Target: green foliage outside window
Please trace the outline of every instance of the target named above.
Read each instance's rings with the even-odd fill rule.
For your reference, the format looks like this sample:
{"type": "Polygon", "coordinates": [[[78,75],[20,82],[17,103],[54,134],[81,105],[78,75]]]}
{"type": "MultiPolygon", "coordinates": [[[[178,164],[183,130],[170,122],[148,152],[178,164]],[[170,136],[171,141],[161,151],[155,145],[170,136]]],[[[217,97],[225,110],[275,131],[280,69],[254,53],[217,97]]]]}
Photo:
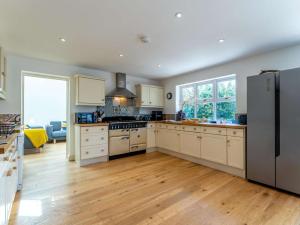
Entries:
{"type": "Polygon", "coordinates": [[[236,107],[236,103],[234,102],[220,102],[216,104],[216,114],[217,120],[224,119],[226,119],[228,121],[234,120],[235,118],[236,107]]]}
{"type": "Polygon", "coordinates": [[[236,92],[236,79],[229,79],[227,80],[217,80],[202,84],[200,83],[183,87],[182,88],[182,94],[181,99],[182,103],[181,107],[187,118],[205,118],[210,120],[217,119],[217,120],[224,119],[228,121],[234,120],[236,111],[236,104],[235,100],[236,92]],[[214,93],[216,93],[216,97],[214,93]]]}
{"type": "Polygon", "coordinates": [[[207,103],[205,104],[198,104],[197,114],[197,118],[206,118],[212,120],[214,118],[214,114],[213,103],[207,103]]]}

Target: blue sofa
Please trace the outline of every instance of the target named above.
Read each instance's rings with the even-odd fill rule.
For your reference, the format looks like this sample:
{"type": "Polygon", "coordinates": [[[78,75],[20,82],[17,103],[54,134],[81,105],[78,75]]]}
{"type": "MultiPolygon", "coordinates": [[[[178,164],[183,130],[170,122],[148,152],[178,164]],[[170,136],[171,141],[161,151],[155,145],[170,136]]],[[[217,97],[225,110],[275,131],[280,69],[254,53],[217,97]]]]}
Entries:
{"type": "Polygon", "coordinates": [[[64,122],[66,121],[52,121],[49,123],[51,124],[46,126],[46,130],[48,137],[48,142],[53,141],[55,144],[57,140],[60,141],[65,141],[66,139],[67,130],[66,127],[62,127],[62,122],[66,123],[64,122]]]}

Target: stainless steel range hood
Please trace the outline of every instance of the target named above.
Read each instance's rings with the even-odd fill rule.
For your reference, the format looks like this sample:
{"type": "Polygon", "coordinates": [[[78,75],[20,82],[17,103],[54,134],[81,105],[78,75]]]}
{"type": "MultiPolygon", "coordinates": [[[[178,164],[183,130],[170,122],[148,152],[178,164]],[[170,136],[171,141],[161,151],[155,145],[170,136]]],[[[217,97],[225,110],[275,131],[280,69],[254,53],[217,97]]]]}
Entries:
{"type": "Polygon", "coordinates": [[[112,98],[115,97],[122,97],[130,99],[136,98],[136,95],[132,93],[132,92],[127,89],[126,88],[126,74],[124,73],[116,73],[116,89],[115,89],[106,95],[106,97],[112,98]]]}

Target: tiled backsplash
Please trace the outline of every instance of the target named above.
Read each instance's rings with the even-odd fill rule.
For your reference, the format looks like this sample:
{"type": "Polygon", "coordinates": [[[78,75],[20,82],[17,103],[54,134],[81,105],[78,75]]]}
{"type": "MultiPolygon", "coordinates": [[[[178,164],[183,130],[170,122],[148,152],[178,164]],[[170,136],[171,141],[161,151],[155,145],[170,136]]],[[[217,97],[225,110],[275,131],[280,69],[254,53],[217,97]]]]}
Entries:
{"type": "Polygon", "coordinates": [[[21,119],[20,114],[0,114],[0,123],[7,122],[14,122],[19,125],[21,124],[21,119]]]}
{"type": "Polygon", "coordinates": [[[106,117],[115,116],[134,116],[142,114],[151,114],[152,109],[148,109],[140,108],[136,107],[136,104],[135,99],[131,99],[125,100],[120,99],[116,100],[112,98],[106,98],[105,106],[101,106],[97,108],[102,112],[104,112],[106,117]]]}

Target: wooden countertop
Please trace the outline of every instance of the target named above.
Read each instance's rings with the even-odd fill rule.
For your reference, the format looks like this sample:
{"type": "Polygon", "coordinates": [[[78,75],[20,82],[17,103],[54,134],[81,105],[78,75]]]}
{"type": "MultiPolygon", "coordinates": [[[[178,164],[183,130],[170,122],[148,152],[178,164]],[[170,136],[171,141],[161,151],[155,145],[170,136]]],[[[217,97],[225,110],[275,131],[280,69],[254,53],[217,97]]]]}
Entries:
{"type": "Polygon", "coordinates": [[[18,133],[12,133],[14,134],[10,135],[6,138],[1,138],[1,140],[3,140],[7,142],[7,144],[4,144],[0,145],[0,154],[4,154],[7,149],[9,148],[12,143],[13,142],[14,142],[18,135],[18,133]]]}
{"type": "Polygon", "coordinates": [[[105,122],[101,122],[99,123],[93,123],[81,124],[77,124],[76,122],[75,126],[85,127],[100,126],[107,126],[110,124],[105,122]]]}
{"type": "Polygon", "coordinates": [[[244,129],[248,126],[244,125],[236,124],[225,124],[207,123],[185,123],[181,121],[178,121],[166,120],[164,121],[148,121],[154,123],[159,123],[172,124],[179,125],[196,126],[214,127],[227,128],[244,129]]]}

